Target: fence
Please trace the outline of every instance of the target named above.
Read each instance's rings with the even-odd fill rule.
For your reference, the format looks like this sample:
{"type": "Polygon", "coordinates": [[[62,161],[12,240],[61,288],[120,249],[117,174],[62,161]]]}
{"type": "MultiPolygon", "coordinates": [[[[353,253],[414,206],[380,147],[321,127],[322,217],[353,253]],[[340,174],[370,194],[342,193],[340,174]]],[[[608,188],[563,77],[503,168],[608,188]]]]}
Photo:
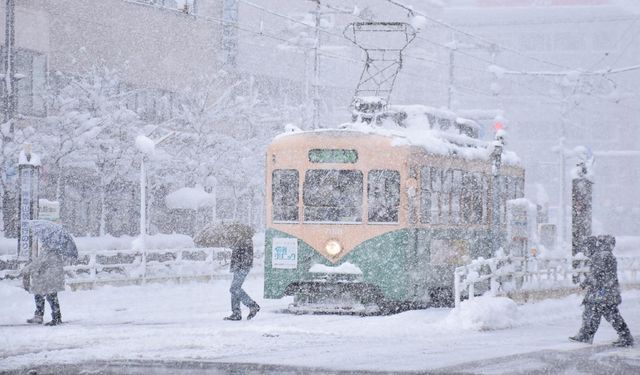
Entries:
{"type": "MultiPolygon", "coordinates": [[[[529,291],[539,291],[570,290],[576,288],[576,281],[580,280],[589,270],[588,261],[586,257],[578,255],[574,257],[560,258],[516,257],[506,256],[487,259],[479,258],[468,265],[456,268],[454,276],[454,294],[456,308],[460,303],[464,293],[472,300],[477,293],[489,291],[494,295],[508,295],[513,293],[529,291]]],[[[640,284],[640,257],[618,257],[618,274],[620,283],[630,285],[640,284]]]]}
{"type": "MultiPolygon", "coordinates": [[[[89,288],[99,285],[108,284],[112,285],[141,284],[152,281],[167,280],[185,281],[190,280],[207,280],[230,277],[228,270],[231,257],[231,250],[224,248],[190,248],[192,249],[134,250],[108,250],[81,252],[75,265],[65,266],[66,282],[72,289],[89,288]]],[[[20,265],[16,261],[4,260],[5,268],[2,272],[4,277],[16,277],[20,265]]]]}

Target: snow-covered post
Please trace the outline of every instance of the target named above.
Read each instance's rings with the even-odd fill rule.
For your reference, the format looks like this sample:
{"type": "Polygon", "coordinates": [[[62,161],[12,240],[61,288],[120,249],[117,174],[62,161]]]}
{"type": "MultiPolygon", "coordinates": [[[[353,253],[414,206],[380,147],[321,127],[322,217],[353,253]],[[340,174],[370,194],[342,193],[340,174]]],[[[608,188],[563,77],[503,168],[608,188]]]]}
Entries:
{"type": "Polygon", "coordinates": [[[461,282],[462,272],[463,272],[461,267],[455,269],[454,274],[454,303],[456,308],[460,307],[461,297],[461,286],[462,288],[461,282]]]}
{"type": "Polygon", "coordinates": [[[144,154],[141,158],[140,171],[140,234],[144,244],[144,237],[146,234],[146,172],[144,164],[144,154]]]}
{"type": "Polygon", "coordinates": [[[146,229],[146,180],[145,157],[152,155],[155,150],[155,142],[149,138],[143,135],[138,135],[135,140],[136,146],[141,153],[140,170],[140,241],[140,245],[144,258],[146,229]]]}
{"type": "MultiPolygon", "coordinates": [[[[591,181],[592,173],[593,156],[590,150],[585,147],[577,147],[574,151],[579,160],[572,172],[572,255],[575,257],[577,253],[582,252],[585,238],[591,235],[592,215],[592,188],[593,182],[591,181]]],[[[572,267],[574,270],[580,267],[580,261],[574,261],[572,267]]],[[[579,275],[574,275],[573,279],[574,283],[578,283],[580,278],[579,275]]]]}
{"type": "Polygon", "coordinates": [[[19,222],[17,259],[29,257],[31,249],[31,237],[29,231],[29,220],[37,219],[38,215],[39,177],[40,163],[40,159],[38,155],[31,153],[31,144],[25,144],[19,156],[18,168],[19,174],[19,222]]]}

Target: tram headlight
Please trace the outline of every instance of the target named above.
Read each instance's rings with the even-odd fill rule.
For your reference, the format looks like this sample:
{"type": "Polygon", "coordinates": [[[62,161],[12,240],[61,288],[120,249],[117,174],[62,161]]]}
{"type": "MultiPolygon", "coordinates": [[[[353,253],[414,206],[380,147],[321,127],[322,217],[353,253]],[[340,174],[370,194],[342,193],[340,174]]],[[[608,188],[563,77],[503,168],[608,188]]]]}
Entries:
{"type": "Polygon", "coordinates": [[[325,244],[325,249],[328,254],[332,256],[334,256],[340,253],[342,249],[342,247],[340,243],[336,240],[330,240],[325,244]]]}

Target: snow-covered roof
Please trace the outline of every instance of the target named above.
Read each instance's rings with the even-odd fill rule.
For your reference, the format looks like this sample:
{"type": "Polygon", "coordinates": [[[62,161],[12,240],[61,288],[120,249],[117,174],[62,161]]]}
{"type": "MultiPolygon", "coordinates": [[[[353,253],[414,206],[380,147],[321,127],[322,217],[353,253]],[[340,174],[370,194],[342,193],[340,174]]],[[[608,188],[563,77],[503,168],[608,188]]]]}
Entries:
{"type": "MultiPolygon", "coordinates": [[[[424,113],[425,106],[405,106],[410,108],[405,121],[406,127],[400,127],[393,120],[389,120],[378,126],[365,123],[345,123],[337,129],[322,129],[311,131],[303,131],[291,126],[287,127],[286,131],[275,138],[295,135],[328,132],[346,132],[378,135],[392,138],[392,146],[417,146],[432,154],[450,156],[454,155],[469,160],[483,160],[488,161],[494,148],[494,142],[488,142],[457,133],[432,129],[426,115],[422,116],[417,113],[424,113]]],[[[502,163],[510,165],[521,165],[520,158],[512,151],[504,150],[502,156],[502,163]]],[[[450,112],[452,120],[457,118],[454,113],[450,112]]],[[[441,110],[441,114],[447,114],[447,110],[441,110]]]]}

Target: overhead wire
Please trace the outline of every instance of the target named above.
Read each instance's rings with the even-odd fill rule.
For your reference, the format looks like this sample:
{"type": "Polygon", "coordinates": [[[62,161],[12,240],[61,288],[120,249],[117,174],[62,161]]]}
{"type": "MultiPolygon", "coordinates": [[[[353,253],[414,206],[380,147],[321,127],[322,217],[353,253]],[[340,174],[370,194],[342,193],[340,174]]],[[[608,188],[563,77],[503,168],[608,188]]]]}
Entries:
{"type": "MultiPolygon", "coordinates": [[[[209,16],[197,16],[208,20],[229,25],[236,28],[241,31],[252,33],[252,34],[279,41],[288,45],[309,50],[313,47],[308,47],[269,33],[262,31],[256,31],[236,21],[231,21],[209,16]]],[[[440,43],[418,36],[417,38],[446,49],[455,50],[455,52],[484,62],[493,65],[492,61],[464,51],[456,49],[450,46],[440,43]]],[[[365,60],[358,60],[338,54],[332,54],[324,51],[320,53],[323,56],[340,60],[363,63],[365,60]]],[[[549,94],[533,90],[527,85],[516,83],[518,85],[541,96],[548,96],[549,94]]],[[[318,29],[325,34],[343,37],[338,34],[334,33],[322,28],[318,29]]],[[[492,95],[470,87],[465,87],[466,89],[473,90],[484,95],[492,95]]],[[[313,29],[317,28],[313,25],[310,25],[299,21],[297,23],[313,29]]],[[[430,62],[438,63],[442,65],[449,65],[448,63],[435,60],[430,62]]],[[[274,15],[277,14],[283,18],[290,18],[272,11],[274,15]]],[[[416,59],[426,61],[429,59],[419,57],[416,59]]],[[[639,111],[640,109],[626,106],[625,107],[639,111]]],[[[250,3],[246,0],[238,0],[244,3],[250,3]]],[[[587,93],[585,94],[601,99],[594,95],[587,93]]],[[[625,106],[618,102],[614,104],[625,106]]],[[[459,65],[458,68],[466,68],[459,65]]],[[[409,58],[416,58],[414,55],[409,58]]],[[[424,80],[425,77],[418,77],[424,80]]],[[[562,97],[557,100],[564,100],[562,97]]],[[[482,71],[477,68],[476,71],[482,71]]],[[[639,67],[631,67],[635,69],[639,67]]]]}
{"type": "MultiPolygon", "coordinates": [[[[493,61],[481,57],[455,48],[423,37],[417,34],[416,39],[425,41],[439,47],[454,51],[461,54],[486,63],[490,65],[494,65],[493,61]]],[[[450,66],[450,63],[437,60],[413,56],[409,54],[405,54],[408,58],[426,61],[446,66],[450,66]]],[[[528,85],[522,84],[516,81],[513,81],[515,85],[521,86],[527,90],[541,96],[547,97],[549,93],[544,93],[534,90],[528,85]]],[[[454,68],[467,70],[484,73],[488,73],[489,70],[485,71],[454,64],[454,68]]],[[[495,96],[495,94],[487,94],[486,92],[482,92],[476,89],[472,89],[485,95],[490,96],[495,96]]],[[[361,15],[353,15],[362,20],[368,21],[368,19],[360,16],[361,15]]],[[[456,87],[460,87],[460,84],[456,84],[456,87]]],[[[557,99],[561,101],[562,97],[557,99]]],[[[407,74],[406,72],[402,74],[407,74]]]]}
{"type": "MultiPolygon", "coordinates": [[[[639,19],[637,17],[631,24],[620,36],[616,41],[615,43],[611,48],[612,50],[616,48],[620,43],[623,38],[630,32],[637,23],[639,19]]],[[[609,53],[606,53],[597,61],[593,63],[591,69],[593,69],[594,68],[608,57],[609,57],[609,53]]],[[[634,38],[632,36],[631,40],[633,41],[634,38]]]]}
{"type": "MultiPolygon", "coordinates": [[[[344,36],[323,28],[317,27],[277,12],[258,5],[248,0],[237,0],[252,7],[273,15],[315,30],[316,29],[321,32],[335,37],[342,41],[344,40],[344,36]]],[[[444,44],[432,41],[423,37],[418,36],[417,38],[428,42],[443,48],[449,49],[461,54],[484,62],[493,66],[494,62],[474,54],[469,53],[444,44]]],[[[622,72],[632,70],[640,69],[640,65],[614,70],[591,72],[583,73],[589,75],[599,75],[622,72]]],[[[414,56],[407,54],[406,57],[425,61],[429,61],[438,64],[447,66],[451,64],[446,62],[414,56]]],[[[387,0],[388,2],[401,7],[407,10],[423,15],[422,13],[393,0],[387,0]]],[[[551,72],[530,72],[531,75],[566,75],[568,72],[561,72],[557,73],[551,72]]],[[[456,68],[479,72],[484,72],[481,70],[458,65],[457,64],[456,68]]],[[[520,73],[525,75],[529,72],[507,71],[508,74],[516,74],[520,73]]],[[[343,11],[325,3],[322,5],[334,10],[343,11]]],[[[442,25],[449,25],[443,22],[442,25]]],[[[635,21],[639,20],[636,16],[635,21]]],[[[365,18],[357,16],[364,20],[365,18]]],[[[543,93],[538,94],[545,95],[543,93]]]]}
{"type": "Polygon", "coordinates": [[[529,59],[542,63],[566,69],[568,68],[566,66],[528,55],[515,48],[509,47],[464,30],[459,29],[454,26],[430,16],[423,12],[407,6],[406,5],[395,0],[385,0],[392,4],[403,8],[411,12],[419,15],[431,21],[458,33],[477,40],[486,44],[489,46],[496,46],[502,50],[511,52],[529,59]]]}
{"type": "Polygon", "coordinates": [[[478,35],[458,28],[445,22],[430,16],[423,12],[407,6],[404,4],[396,0],[385,0],[394,5],[401,7],[410,12],[420,15],[425,18],[460,34],[470,37],[490,46],[494,46],[504,51],[510,52],[528,59],[549,65],[573,71],[581,71],[577,69],[561,64],[529,55],[515,48],[506,46],[502,44],[492,41],[484,37],[478,35]]]}
{"type": "Polygon", "coordinates": [[[576,19],[569,19],[558,21],[529,21],[507,22],[497,22],[490,25],[486,24],[468,24],[464,26],[483,27],[506,26],[517,26],[528,25],[532,26],[539,25],[549,25],[572,24],[606,23],[611,22],[630,21],[634,21],[640,19],[640,16],[629,16],[625,17],[599,18],[586,20],[576,19]]]}
{"type": "Polygon", "coordinates": [[[312,25],[275,11],[261,6],[247,0],[238,0],[238,1],[256,9],[260,10],[264,12],[289,21],[306,27],[337,38],[341,41],[345,41],[344,36],[327,29],[314,25],[312,25]]]}
{"type": "MultiPolygon", "coordinates": [[[[499,65],[488,59],[445,44],[433,41],[429,39],[419,36],[415,38],[437,46],[474,59],[492,65],[499,65]]],[[[524,72],[516,70],[506,70],[504,71],[510,75],[525,75],[535,77],[540,77],[544,80],[554,85],[558,84],[555,82],[550,82],[547,76],[566,76],[569,72],[564,72],[560,73],[556,72],[524,72]]],[[[640,65],[635,65],[633,66],[608,70],[587,72],[585,75],[590,75],[594,76],[601,75],[603,76],[611,72],[618,73],[640,69],[640,65]]],[[[548,93],[544,93],[534,90],[527,85],[521,84],[514,80],[513,82],[529,91],[535,92],[542,96],[548,95],[548,93]]],[[[586,95],[593,96],[600,99],[601,98],[592,93],[585,92],[586,95]]],[[[638,111],[640,111],[640,109],[626,106],[625,107],[638,111]]],[[[625,106],[618,102],[617,102],[612,104],[625,106]]],[[[558,100],[562,101],[563,97],[559,97],[558,100]]],[[[580,74],[584,74],[584,72],[576,71],[580,74]]],[[[461,67],[454,64],[454,67],[461,67]]]]}

